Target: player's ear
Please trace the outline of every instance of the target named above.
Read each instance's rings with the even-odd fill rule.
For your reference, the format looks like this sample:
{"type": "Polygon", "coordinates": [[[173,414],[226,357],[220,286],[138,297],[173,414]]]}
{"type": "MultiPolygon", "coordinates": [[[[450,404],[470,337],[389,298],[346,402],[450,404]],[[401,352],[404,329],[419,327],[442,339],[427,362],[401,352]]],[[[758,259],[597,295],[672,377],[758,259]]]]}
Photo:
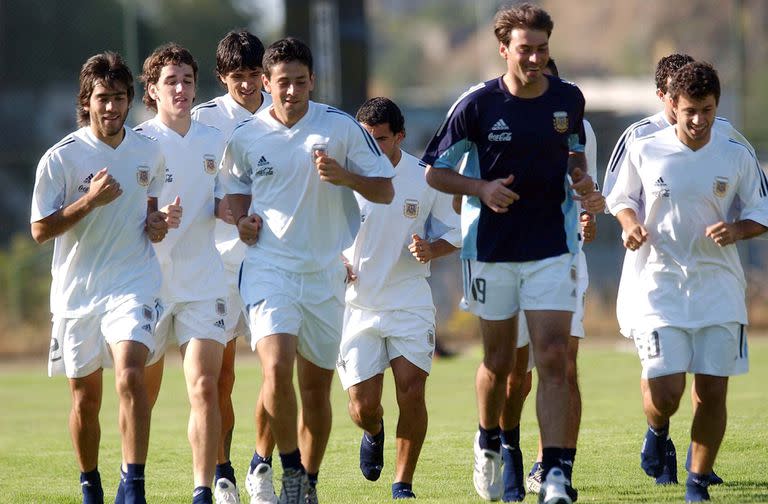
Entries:
{"type": "Polygon", "coordinates": [[[660,89],[657,88],[656,93],[657,97],[663,102],[665,98],[665,92],[660,89]]]}
{"type": "Polygon", "coordinates": [[[508,47],[506,46],[501,42],[499,42],[499,53],[502,58],[506,60],[508,55],[508,47]]]}

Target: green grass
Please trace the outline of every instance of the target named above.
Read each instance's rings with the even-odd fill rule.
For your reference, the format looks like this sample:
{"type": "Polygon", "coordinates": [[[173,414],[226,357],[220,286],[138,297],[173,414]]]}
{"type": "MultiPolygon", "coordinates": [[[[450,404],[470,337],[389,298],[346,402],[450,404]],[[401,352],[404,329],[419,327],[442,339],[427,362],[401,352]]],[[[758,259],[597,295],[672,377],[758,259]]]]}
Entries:
{"type": "MultiPolygon", "coordinates": [[[[580,492],[579,502],[681,502],[684,486],[658,487],[638,469],[639,448],[646,425],[640,409],[638,380],[639,365],[633,351],[617,351],[613,347],[586,344],[582,348],[580,363],[584,411],[574,482],[580,492]]],[[[0,375],[0,503],[79,503],[78,473],[67,429],[69,394],[65,379],[47,379],[42,359],[38,365],[3,367],[0,375]]],[[[480,502],[471,484],[471,443],[477,421],[473,382],[479,351],[453,359],[436,361],[428,384],[429,430],[413,485],[420,502],[480,502]]],[[[726,483],[711,490],[714,502],[768,502],[768,441],[765,385],[768,381],[768,340],[752,341],[750,374],[732,379],[729,398],[729,426],[715,467],[726,483]]],[[[190,453],[186,438],[187,401],[179,363],[168,365],[161,395],[153,415],[147,487],[149,503],[189,503],[191,494],[190,453]]],[[[357,466],[360,433],[347,417],[345,395],[336,381],[333,388],[334,426],[320,477],[319,497],[325,503],[389,502],[396,416],[391,379],[387,377],[384,401],[387,432],[386,465],[381,479],[373,484],[362,479],[357,466]]],[[[232,451],[234,465],[241,483],[253,448],[252,412],[259,385],[259,372],[256,361],[244,351],[240,355],[234,398],[237,422],[232,451]]],[[[106,492],[111,496],[116,487],[119,452],[113,374],[107,371],[103,406],[100,466],[106,492]]],[[[678,448],[681,481],[685,479],[683,465],[691,416],[687,395],[672,422],[672,434],[678,448]]],[[[532,400],[524,411],[521,440],[527,469],[535,452],[537,431],[532,400]]],[[[536,502],[532,495],[525,502],[536,502]]]]}

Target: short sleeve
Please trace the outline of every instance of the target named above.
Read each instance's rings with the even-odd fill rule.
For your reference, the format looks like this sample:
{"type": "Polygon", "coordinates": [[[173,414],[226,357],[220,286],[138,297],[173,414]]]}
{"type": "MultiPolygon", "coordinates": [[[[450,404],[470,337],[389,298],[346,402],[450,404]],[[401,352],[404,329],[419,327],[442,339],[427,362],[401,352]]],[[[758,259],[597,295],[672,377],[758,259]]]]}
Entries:
{"type": "Polygon", "coordinates": [[[40,161],[37,168],[35,183],[32,199],[30,223],[39,221],[49,216],[62,208],[64,204],[66,196],[66,177],[64,172],[65,168],[58,157],[53,153],[48,152],[40,161]]]}

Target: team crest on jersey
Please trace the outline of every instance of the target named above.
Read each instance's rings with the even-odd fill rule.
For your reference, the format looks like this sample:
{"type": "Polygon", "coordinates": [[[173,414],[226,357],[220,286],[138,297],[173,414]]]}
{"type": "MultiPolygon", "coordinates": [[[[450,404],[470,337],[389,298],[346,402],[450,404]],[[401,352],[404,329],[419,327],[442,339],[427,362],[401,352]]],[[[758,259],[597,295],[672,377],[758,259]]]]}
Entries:
{"type": "Polygon", "coordinates": [[[725,196],[728,189],[728,178],[719,176],[715,178],[713,186],[713,192],[716,197],[722,198],[725,196]]]}
{"type": "Polygon", "coordinates": [[[408,218],[417,218],[419,211],[419,204],[418,200],[410,199],[406,199],[404,203],[403,211],[404,215],[408,218]]]}
{"type": "Polygon", "coordinates": [[[555,131],[559,133],[565,133],[568,129],[568,113],[564,111],[557,111],[553,113],[553,123],[555,131]]]}
{"type": "Polygon", "coordinates": [[[212,175],[216,173],[216,168],[215,157],[212,155],[206,154],[203,158],[204,169],[206,173],[212,175]]]}
{"type": "Polygon", "coordinates": [[[217,315],[222,317],[226,315],[227,314],[226,301],[222,298],[217,298],[216,301],[216,311],[217,315]]]}
{"type": "Polygon", "coordinates": [[[137,167],[137,181],[139,185],[145,187],[149,186],[150,179],[149,174],[149,166],[142,165],[137,167]]]}
{"type": "Polygon", "coordinates": [[[429,329],[427,335],[428,343],[431,347],[435,345],[435,333],[433,329],[429,329]]]}

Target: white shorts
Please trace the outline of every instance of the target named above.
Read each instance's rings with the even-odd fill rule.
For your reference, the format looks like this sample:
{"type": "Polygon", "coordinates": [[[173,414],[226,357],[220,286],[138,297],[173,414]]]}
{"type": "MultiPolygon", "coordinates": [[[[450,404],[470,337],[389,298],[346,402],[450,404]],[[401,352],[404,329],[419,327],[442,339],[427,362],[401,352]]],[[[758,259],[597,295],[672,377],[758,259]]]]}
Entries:
{"type": "MultiPolygon", "coordinates": [[[[570,332],[571,336],[583,339],[585,335],[583,323],[585,308],[586,293],[589,283],[589,279],[585,256],[582,250],[577,256],[577,298],[576,309],[573,313],[570,332]]],[[[522,348],[530,343],[530,336],[525,315],[522,311],[518,318],[518,331],[517,348],[522,348]]]]}
{"type": "MultiPolygon", "coordinates": [[[[156,334],[160,349],[164,350],[172,346],[182,347],[192,339],[207,340],[214,340],[226,346],[227,340],[225,318],[228,312],[227,300],[223,298],[216,298],[207,300],[171,303],[164,305],[157,323],[156,334]]],[[[158,352],[151,362],[153,364],[163,356],[162,352],[158,352]]]]}
{"type": "Polygon", "coordinates": [[[683,329],[675,327],[662,327],[650,332],[634,334],[633,338],[642,364],[642,378],[649,379],[679,373],[703,374],[722,377],[743,374],[749,370],[746,326],[738,323],[728,323],[720,325],[709,326],[698,329],[683,329]]]}
{"type": "Polygon", "coordinates": [[[138,300],[132,299],[119,305],[112,310],[96,315],[80,318],[70,318],[54,317],[48,367],[49,376],[63,374],[70,378],[81,378],[89,375],[99,369],[114,366],[109,345],[124,341],[137,341],[149,349],[148,364],[158,350],[158,344],[156,340],[155,329],[160,309],[159,304],[155,299],[138,300]]]}
{"type": "Polygon", "coordinates": [[[248,342],[250,339],[250,332],[248,328],[247,316],[244,305],[237,286],[230,286],[227,301],[227,313],[224,317],[224,322],[226,334],[226,341],[227,343],[239,337],[245,337],[248,342]]]}
{"type": "Polygon", "coordinates": [[[577,304],[577,268],[576,255],[571,253],[535,261],[523,262],[503,262],[493,263],[470,260],[463,260],[464,299],[467,310],[486,320],[508,320],[522,310],[554,310],[575,312],[577,304]]]}
{"type": "Polygon", "coordinates": [[[246,307],[251,335],[251,346],[254,351],[259,340],[270,335],[282,333],[298,336],[298,351],[300,355],[319,367],[331,370],[335,369],[340,345],[343,320],[346,270],[340,259],[327,269],[313,273],[296,273],[269,267],[248,268],[244,265],[240,291],[246,307]]]}
{"type": "Polygon", "coordinates": [[[401,356],[429,374],[431,369],[435,343],[435,309],[379,311],[358,308],[347,305],[344,314],[344,327],[337,365],[338,371],[342,386],[345,390],[376,375],[384,373],[391,360],[401,356]]]}

